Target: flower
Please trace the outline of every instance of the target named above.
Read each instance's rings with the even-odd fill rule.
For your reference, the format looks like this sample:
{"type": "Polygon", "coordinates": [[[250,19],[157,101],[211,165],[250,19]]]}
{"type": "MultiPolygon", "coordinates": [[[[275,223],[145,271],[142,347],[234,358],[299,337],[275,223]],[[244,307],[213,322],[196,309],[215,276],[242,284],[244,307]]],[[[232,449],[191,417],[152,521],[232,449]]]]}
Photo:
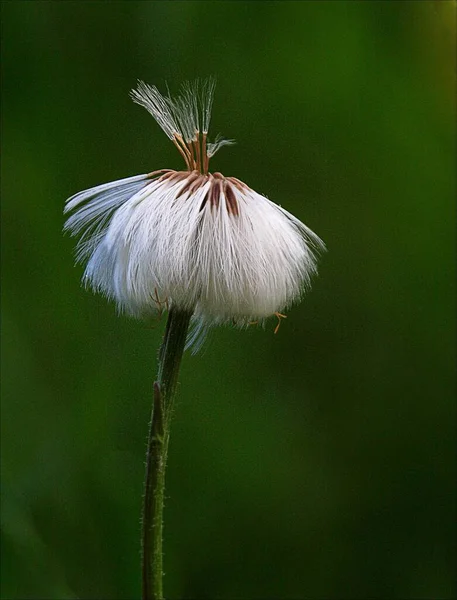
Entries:
{"type": "MultiPolygon", "coordinates": [[[[316,258],[325,245],[318,236],[294,216],[236,178],[208,172],[209,159],[222,147],[234,143],[219,136],[211,143],[207,140],[215,84],[213,79],[184,84],[178,97],[164,96],[154,87],[141,82],[131,93],[133,100],[148,110],[185,159],[186,170],[163,169],[97,186],[73,196],[66,201],[65,213],[74,211],[64,226],[72,235],[81,235],[77,248],[77,261],[87,262],[83,281],[116,302],[120,310],[134,316],[141,316],[160,311],[164,303],[192,313],[200,331],[210,325],[231,322],[241,326],[276,315],[299,299],[316,271],[316,258]]],[[[198,334],[192,340],[197,344],[198,334]]]]}

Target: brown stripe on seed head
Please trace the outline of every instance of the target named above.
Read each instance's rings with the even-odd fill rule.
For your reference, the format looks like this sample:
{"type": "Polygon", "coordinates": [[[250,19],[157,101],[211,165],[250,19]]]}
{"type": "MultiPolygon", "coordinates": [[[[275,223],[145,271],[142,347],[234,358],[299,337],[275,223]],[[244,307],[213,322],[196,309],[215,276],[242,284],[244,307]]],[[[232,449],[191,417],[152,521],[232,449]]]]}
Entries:
{"type": "Polygon", "coordinates": [[[213,182],[210,191],[209,198],[210,206],[213,207],[218,208],[220,199],[221,187],[221,182],[217,180],[213,182]]]}
{"type": "Polygon", "coordinates": [[[199,211],[201,212],[204,208],[209,199],[210,194],[211,190],[211,184],[204,196],[200,205],[199,211]]]}
{"type": "Polygon", "coordinates": [[[197,188],[201,185],[201,181],[197,181],[201,178],[201,174],[197,171],[194,171],[188,176],[186,181],[176,196],[178,198],[185,193],[189,191],[189,195],[197,188]],[[195,187],[195,183],[199,184],[195,187]]]}
{"type": "Polygon", "coordinates": [[[248,186],[238,179],[234,177],[228,177],[227,180],[231,182],[237,189],[243,192],[245,192],[250,189],[249,188],[248,186]]]}
{"type": "Polygon", "coordinates": [[[175,183],[188,178],[189,174],[187,171],[178,171],[180,172],[175,172],[175,173],[171,178],[170,176],[169,182],[173,182],[172,181],[175,183]]]}
{"type": "Polygon", "coordinates": [[[243,182],[237,178],[236,177],[232,177],[232,179],[233,181],[238,183],[241,187],[245,189],[249,189],[249,187],[243,182]]]}
{"type": "MultiPolygon", "coordinates": [[[[210,185],[209,188],[205,194],[200,206],[200,211],[203,210],[204,206],[209,202],[211,209],[214,205],[216,208],[219,206],[221,189],[221,180],[215,180],[213,176],[210,173],[209,178],[210,185]]],[[[205,182],[208,180],[205,176],[205,182]]]]}
{"type": "Polygon", "coordinates": [[[228,181],[224,181],[224,192],[226,201],[226,205],[228,214],[232,214],[234,216],[239,216],[239,209],[235,194],[230,184],[228,181]]]}
{"type": "Polygon", "coordinates": [[[146,176],[147,179],[152,179],[158,176],[158,175],[162,175],[162,176],[167,173],[172,173],[173,171],[169,169],[161,169],[148,173],[146,176]]]}
{"type": "Polygon", "coordinates": [[[157,181],[160,182],[167,181],[165,180],[170,180],[177,172],[173,170],[169,170],[161,176],[159,178],[157,181]]]}
{"type": "Polygon", "coordinates": [[[193,182],[189,189],[189,197],[201,187],[206,183],[207,179],[205,176],[201,175],[193,182]]]}
{"type": "Polygon", "coordinates": [[[189,174],[187,171],[171,171],[167,173],[166,173],[160,177],[157,181],[162,183],[162,182],[166,181],[169,183],[175,183],[179,182],[179,181],[187,178],[189,174]]]}

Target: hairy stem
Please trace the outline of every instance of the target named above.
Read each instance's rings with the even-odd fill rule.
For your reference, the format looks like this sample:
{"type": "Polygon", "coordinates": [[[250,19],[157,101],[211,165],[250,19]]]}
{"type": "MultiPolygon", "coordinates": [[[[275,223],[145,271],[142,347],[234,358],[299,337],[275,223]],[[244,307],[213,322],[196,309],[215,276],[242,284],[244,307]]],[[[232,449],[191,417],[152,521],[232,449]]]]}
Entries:
{"type": "Polygon", "coordinates": [[[178,311],[172,308],[169,313],[163,342],[159,354],[159,363],[158,380],[154,384],[153,404],[149,432],[146,466],[144,500],[143,504],[142,557],[142,600],[163,600],[163,590],[162,543],[165,476],[170,426],[177,381],[191,314],[186,312],[178,311]]]}

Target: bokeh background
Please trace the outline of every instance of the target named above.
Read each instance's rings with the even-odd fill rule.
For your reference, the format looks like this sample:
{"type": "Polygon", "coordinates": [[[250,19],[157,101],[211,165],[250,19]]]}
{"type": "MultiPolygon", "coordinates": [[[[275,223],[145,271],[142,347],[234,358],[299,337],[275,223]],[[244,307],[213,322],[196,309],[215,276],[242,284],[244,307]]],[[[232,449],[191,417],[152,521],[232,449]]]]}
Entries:
{"type": "Polygon", "coordinates": [[[214,74],[218,80],[211,130],[238,140],[213,158],[213,169],[238,177],[297,215],[326,241],[328,248],[311,294],[289,313],[276,336],[274,319],[262,330],[216,329],[201,354],[185,356],[171,442],[165,522],[166,596],[177,599],[274,599],[455,598],[456,481],[455,326],[455,2],[43,2],[2,2],[2,115],[3,295],[2,516],[2,599],[132,599],[140,597],[139,541],[144,459],[157,352],[165,322],[145,323],[118,317],[113,306],[80,288],[81,267],[73,265],[74,240],[62,235],[64,200],[74,193],[100,183],[161,168],[181,168],[180,156],[145,111],[132,103],[127,94],[139,78],[174,91],[183,80],[214,74]]]}

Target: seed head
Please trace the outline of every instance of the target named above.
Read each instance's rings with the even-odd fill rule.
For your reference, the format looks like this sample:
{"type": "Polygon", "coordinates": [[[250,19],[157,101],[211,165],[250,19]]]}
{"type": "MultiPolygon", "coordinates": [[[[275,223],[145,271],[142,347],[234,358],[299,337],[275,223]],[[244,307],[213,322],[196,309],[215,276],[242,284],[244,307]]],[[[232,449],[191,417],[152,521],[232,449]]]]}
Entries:
{"type": "Polygon", "coordinates": [[[178,97],[164,96],[153,86],[140,82],[131,95],[135,102],[145,107],[176,146],[185,161],[186,171],[164,169],[100,185],[72,196],[66,202],[65,213],[72,212],[64,228],[80,238],[77,247],[77,260],[87,264],[83,279],[89,286],[114,300],[122,312],[139,317],[159,312],[164,304],[192,312],[196,326],[190,341],[196,348],[202,338],[201,333],[209,326],[228,322],[243,326],[276,315],[296,301],[309,286],[311,277],[316,271],[316,258],[325,246],[317,235],[291,214],[234,177],[226,177],[219,173],[208,173],[209,160],[221,147],[234,143],[219,136],[211,143],[207,140],[215,83],[213,79],[184,84],[178,97]]]}

